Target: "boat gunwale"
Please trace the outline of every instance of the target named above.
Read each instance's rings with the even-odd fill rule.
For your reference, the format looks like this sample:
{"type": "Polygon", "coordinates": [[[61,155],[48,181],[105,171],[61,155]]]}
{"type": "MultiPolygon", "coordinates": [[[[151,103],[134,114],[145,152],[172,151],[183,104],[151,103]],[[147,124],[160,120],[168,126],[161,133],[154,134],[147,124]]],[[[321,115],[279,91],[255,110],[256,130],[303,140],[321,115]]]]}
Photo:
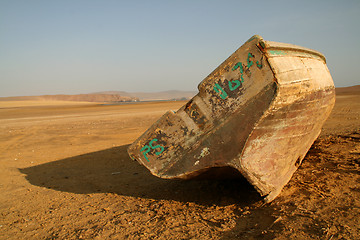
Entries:
{"type": "MultiPolygon", "coordinates": [[[[309,48],[302,47],[297,45],[285,43],[271,41],[267,41],[263,40],[260,44],[264,43],[265,47],[264,46],[264,51],[268,53],[272,50],[282,50],[296,52],[301,52],[311,54],[320,57],[324,62],[326,65],[326,59],[324,55],[320,52],[309,48]]],[[[273,57],[275,56],[270,56],[273,57]]]]}

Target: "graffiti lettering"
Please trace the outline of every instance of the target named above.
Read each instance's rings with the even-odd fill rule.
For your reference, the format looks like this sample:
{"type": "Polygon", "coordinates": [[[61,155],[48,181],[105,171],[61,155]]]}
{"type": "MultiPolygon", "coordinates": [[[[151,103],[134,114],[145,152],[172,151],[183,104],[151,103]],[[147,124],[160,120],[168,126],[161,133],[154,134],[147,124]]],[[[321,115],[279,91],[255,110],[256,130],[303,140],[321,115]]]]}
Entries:
{"type": "Polygon", "coordinates": [[[214,87],[214,90],[218,93],[219,93],[221,98],[224,99],[225,99],[229,96],[228,95],[222,87],[217,83],[216,83],[214,87]]]}
{"type": "Polygon", "coordinates": [[[152,150],[159,149],[161,149],[154,154],[159,155],[164,151],[164,147],[160,145],[153,146],[153,143],[158,141],[159,140],[155,138],[151,140],[148,145],[146,145],[142,148],[141,148],[140,152],[142,152],[146,160],[149,162],[149,160],[147,156],[147,154],[152,150]]]}
{"type": "Polygon", "coordinates": [[[241,84],[242,83],[238,80],[231,80],[230,82],[229,80],[228,86],[229,84],[229,89],[232,91],[236,90],[241,84]],[[234,84],[236,85],[233,85],[234,84]]]}
{"type": "Polygon", "coordinates": [[[247,67],[249,68],[253,65],[253,61],[250,61],[250,58],[255,58],[253,57],[255,56],[250,53],[248,53],[247,63],[247,67]]]}
{"type": "MultiPolygon", "coordinates": [[[[240,79],[235,80],[231,80],[228,82],[229,90],[233,91],[237,89],[242,86],[242,84],[244,81],[244,68],[245,68],[249,69],[247,71],[254,65],[254,61],[253,61],[255,57],[252,53],[248,53],[246,66],[241,62],[237,62],[233,67],[231,70],[234,71],[238,69],[239,69],[240,75],[240,79]]],[[[219,95],[222,99],[226,99],[228,97],[228,93],[221,87],[219,83],[215,83],[214,88],[215,92],[219,94],[219,95]]],[[[256,65],[260,70],[262,67],[262,59],[260,62],[256,60],[256,65]]]]}
{"type": "Polygon", "coordinates": [[[149,160],[147,156],[147,153],[149,153],[151,149],[150,148],[148,145],[146,145],[139,151],[142,152],[143,152],[143,154],[146,160],[149,162],[149,160]]]}

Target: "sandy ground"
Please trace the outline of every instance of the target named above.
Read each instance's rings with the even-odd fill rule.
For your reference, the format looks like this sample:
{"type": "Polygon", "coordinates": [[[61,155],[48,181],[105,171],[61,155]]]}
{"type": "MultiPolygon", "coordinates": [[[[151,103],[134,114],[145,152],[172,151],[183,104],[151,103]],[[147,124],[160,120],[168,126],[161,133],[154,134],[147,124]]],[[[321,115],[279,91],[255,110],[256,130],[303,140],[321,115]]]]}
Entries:
{"type": "Polygon", "coordinates": [[[360,239],[360,179],[359,175],[360,151],[360,95],[339,95],[332,115],[326,123],[320,138],[315,142],[302,164],[289,183],[271,204],[263,204],[256,191],[244,180],[219,180],[183,181],[165,180],[154,177],[143,167],[129,158],[126,151],[127,146],[169,109],[176,110],[185,102],[169,102],[116,105],[77,104],[37,106],[33,105],[0,107],[0,239],[275,239],[360,239]]]}
{"type": "Polygon", "coordinates": [[[83,102],[63,101],[30,101],[24,100],[26,101],[0,101],[0,109],[5,108],[25,107],[34,106],[56,106],[83,105],[91,105],[95,104],[91,102],[83,102]]]}

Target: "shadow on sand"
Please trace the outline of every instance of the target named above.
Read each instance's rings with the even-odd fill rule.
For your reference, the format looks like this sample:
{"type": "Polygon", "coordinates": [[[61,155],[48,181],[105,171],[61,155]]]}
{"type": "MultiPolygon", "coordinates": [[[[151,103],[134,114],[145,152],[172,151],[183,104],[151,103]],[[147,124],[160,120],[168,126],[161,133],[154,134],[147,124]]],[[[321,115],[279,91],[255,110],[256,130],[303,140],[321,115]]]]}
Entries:
{"type": "Polygon", "coordinates": [[[20,169],[21,173],[26,174],[26,178],[31,184],[60,191],[80,194],[103,193],[113,193],[124,196],[128,196],[159,200],[173,200],[185,203],[192,202],[205,206],[227,206],[233,204],[241,208],[245,207],[249,207],[253,209],[252,213],[246,216],[239,214],[236,227],[229,232],[225,232],[221,239],[245,238],[252,237],[266,239],[272,239],[273,235],[263,236],[262,231],[267,229],[274,220],[272,207],[254,207],[254,203],[258,204],[261,199],[260,195],[256,191],[244,178],[224,180],[169,180],[161,179],[152,175],[147,169],[135,161],[131,160],[126,152],[128,145],[121,146],[77,156],[28,168],[20,169]]]}
{"type": "Polygon", "coordinates": [[[184,202],[193,202],[204,205],[226,205],[236,203],[245,206],[260,200],[260,197],[251,185],[244,179],[222,180],[165,180],[154,176],[144,167],[129,158],[127,151],[128,144],[122,146],[77,156],[19,170],[26,175],[26,178],[31,184],[61,191],[82,194],[98,193],[100,192],[107,193],[109,192],[121,195],[161,200],[174,200],[184,202]]]}

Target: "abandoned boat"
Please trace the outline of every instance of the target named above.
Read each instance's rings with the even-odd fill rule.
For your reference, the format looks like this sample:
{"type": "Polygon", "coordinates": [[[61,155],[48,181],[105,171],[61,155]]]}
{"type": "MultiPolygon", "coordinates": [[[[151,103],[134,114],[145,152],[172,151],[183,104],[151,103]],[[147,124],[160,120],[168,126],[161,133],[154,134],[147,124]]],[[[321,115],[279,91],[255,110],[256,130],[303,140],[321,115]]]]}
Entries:
{"type": "Polygon", "coordinates": [[[335,103],[335,93],[333,81],[326,65],[325,57],[317,51],[289,44],[267,41],[256,34],[237,50],[198,85],[199,93],[176,112],[168,111],[128,148],[129,155],[150,170],[153,175],[163,178],[171,179],[175,178],[188,179],[215,168],[224,173],[220,169],[235,169],[251,183],[264,199],[268,202],[274,199],[289,180],[318,136],[335,103]]]}

